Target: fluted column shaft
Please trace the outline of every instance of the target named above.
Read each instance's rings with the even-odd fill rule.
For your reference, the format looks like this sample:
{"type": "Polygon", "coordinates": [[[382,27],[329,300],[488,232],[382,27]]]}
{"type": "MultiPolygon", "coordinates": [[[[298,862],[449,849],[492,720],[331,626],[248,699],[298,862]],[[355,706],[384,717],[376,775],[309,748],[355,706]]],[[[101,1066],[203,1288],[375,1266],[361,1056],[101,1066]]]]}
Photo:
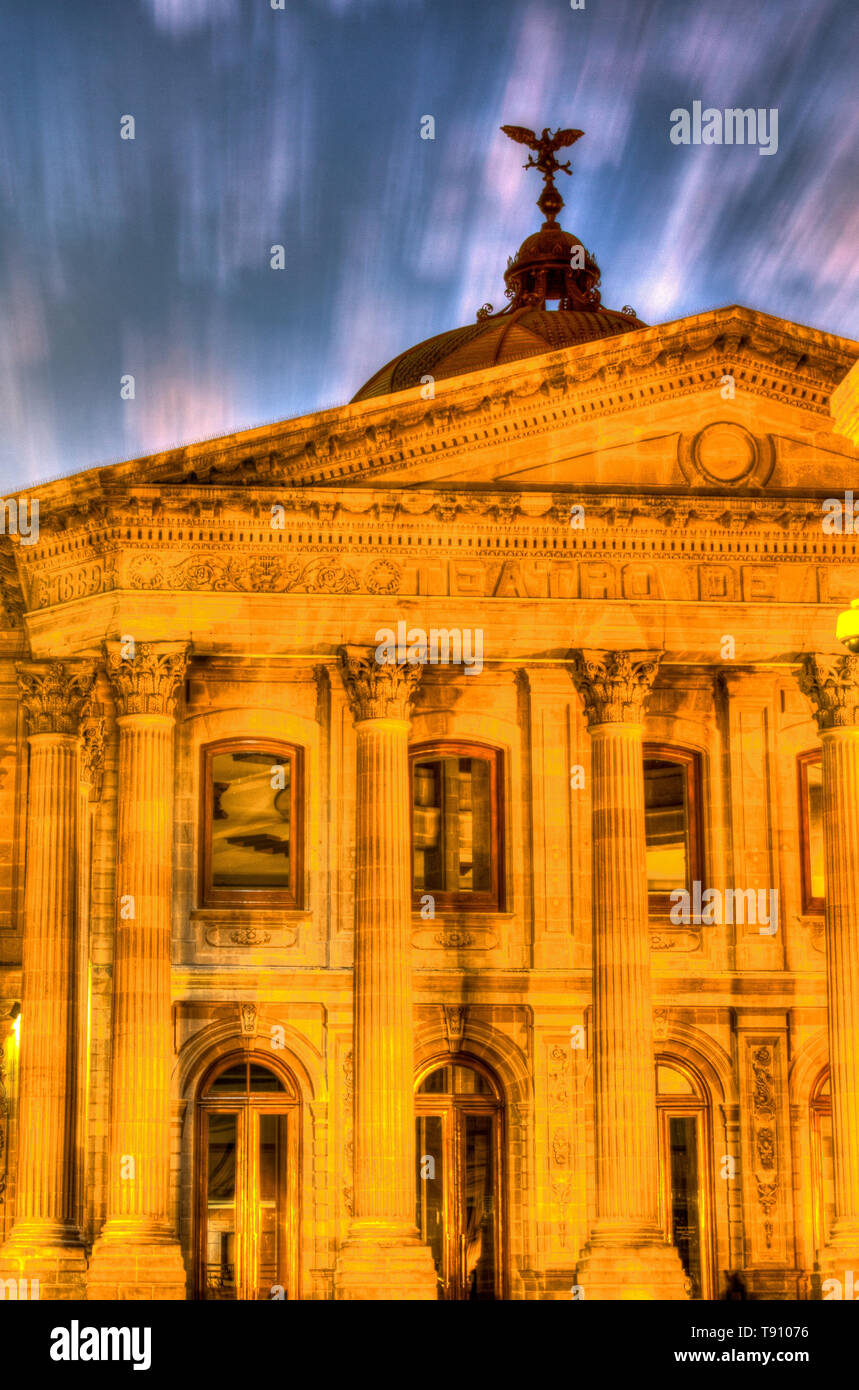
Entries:
{"type": "Polygon", "coordinates": [[[84,1261],[81,1237],[75,1221],[75,1125],[78,1004],[76,972],[77,925],[78,735],[82,708],[94,681],[92,669],[52,662],[21,664],[18,685],[29,723],[29,767],[22,974],[19,1135],[16,1221],[0,1259],[0,1276],[7,1277],[11,1271],[40,1280],[42,1297],[79,1297],[83,1287],[84,1261]]]}
{"type": "Polygon", "coordinates": [[[833,1127],[833,1149],[837,1222],[847,1221],[859,1231],[859,727],[822,731],[822,761],[828,1023],[833,1127]]]}
{"type": "Polygon", "coordinates": [[[111,1124],[107,1218],[131,1218],[158,1231],[168,1228],[169,1133],[170,1127],[169,1084],[171,1057],[170,982],[173,749],[174,722],[171,715],[136,714],[119,717],[117,864],[116,889],[119,905],[115,936],[111,1124]]]}
{"type": "Polygon", "coordinates": [[[829,1238],[829,1258],[824,1262],[835,1266],[859,1260],[859,656],[807,656],[799,678],[804,693],[813,701],[821,740],[828,1028],[835,1197],[835,1218],[829,1238]]]}
{"type": "Polygon", "coordinates": [[[357,846],[354,988],[355,1152],[354,1208],[356,1221],[415,1234],[412,984],[410,929],[410,820],[407,749],[409,722],[396,719],[374,719],[357,723],[357,846]]]}
{"type": "Polygon", "coordinates": [[[684,1298],[684,1276],[677,1252],[666,1243],[658,1224],[658,1162],[648,929],[648,905],[642,736],[644,705],[657,671],[656,661],[639,652],[573,652],[571,676],[584,701],[592,745],[591,787],[593,894],[593,1034],[596,1177],[596,1220],[577,1269],[588,1298],[684,1298]]]}
{"type": "Polygon", "coordinates": [[[379,664],[359,650],[340,649],[341,670],[356,725],[356,879],[353,1002],[354,1108],[354,1215],[348,1239],[339,1253],[334,1286],[339,1299],[430,1299],[436,1297],[436,1277],[429,1248],[420,1241],[415,1223],[414,1077],[411,942],[411,848],[408,743],[410,700],[420,677],[420,667],[379,664]]]}
{"type": "Polygon", "coordinates": [[[176,695],[185,670],[187,648],[173,644],[139,644],[135,653],[125,656],[118,643],[106,644],[107,664],[115,695],[119,736],[110,1134],[108,1155],[107,1220],[93,1252],[89,1283],[90,1298],[183,1298],[185,1277],[176,1237],[169,1221],[171,1017],[171,957],[174,715],[176,695]]]}
{"type": "Polygon", "coordinates": [[[597,1212],[600,1223],[657,1222],[656,1103],[653,1058],[645,839],[642,732],[641,724],[602,724],[592,728],[594,1084],[596,1135],[597,1212]]]}
{"type": "Polygon", "coordinates": [[[74,1055],[75,993],[74,957],[77,779],[77,739],[67,734],[46,733],[31,735],[24,918],[21,1055],[20,1062],[21,1090],[17,1220],[56,1227],[55,1236],[61,1239],[72,1222],[72,1157],[70,1143],[74,1101],[74,1077],[67,1064],[74,1055]]]}

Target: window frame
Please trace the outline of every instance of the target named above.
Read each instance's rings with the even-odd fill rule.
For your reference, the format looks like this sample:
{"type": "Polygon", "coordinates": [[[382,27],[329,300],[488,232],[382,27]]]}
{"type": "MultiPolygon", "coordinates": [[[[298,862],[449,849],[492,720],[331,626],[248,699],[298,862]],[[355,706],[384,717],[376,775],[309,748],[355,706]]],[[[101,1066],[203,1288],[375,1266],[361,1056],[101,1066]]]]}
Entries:
{"type": "Polygon", "coordinates": [[[500,912],[505,911],[504,834],[504,751],[495,746],[474,741],[441,739],[409,745],[410,874],[413,911],[420,911],[422,897],[431,895],[437,910],[461,913],[500,912]],[[422,889],[416,888],[414,880],[414,767],[417,762],[445,757],[461,757],[478,758],[490,764],[490,860],[491,890],[477,892],[422,889]]]}
{"type": "MultiPolygon", "coordinates": [[[[700,752],[663,742],[645,741],[642,746],[642,777],[644,781],[644,761],[657,760],[679,764],[686,769],[686,795],[688,811],[689,880],[685,886],[691,894],[693,884],[696,880],[704,884],[705,858],[703,833],[702,758],[700,752]]],[[[671,893],[657,893],[648,891],[648,914],[650,918],[670,918],[672,906],[671,893]]]]}
{"type": "Polygon", "coordinates": [[[810,836],[810,811],[808,777],[808,767],[812,764],[820,765],[822,770],[822,751],[819,747],[797,754],[797,764],[799,807],[800,859],[801,893],[801,907],[803,915],[823,915],[825,911],[825,897],[815,896],[812,891],[810,836]]]}
{"type": "Polygon", "coordinates": [[[222,739],[203,745],[200,750],[200,797],[199,820],[200,832],[198,905],[203,908],[283,908],[300,910],[303,904],[304,816],[304,773],[303,748],[276,738],[236,737],[222,739]],[[212,805],[213,763],[216,755],[232,751],[240,752],[270,751],[276,755],[287,754],[292,761],[290,831],[290,888],[218,888],[212,884],[212,805]]]}

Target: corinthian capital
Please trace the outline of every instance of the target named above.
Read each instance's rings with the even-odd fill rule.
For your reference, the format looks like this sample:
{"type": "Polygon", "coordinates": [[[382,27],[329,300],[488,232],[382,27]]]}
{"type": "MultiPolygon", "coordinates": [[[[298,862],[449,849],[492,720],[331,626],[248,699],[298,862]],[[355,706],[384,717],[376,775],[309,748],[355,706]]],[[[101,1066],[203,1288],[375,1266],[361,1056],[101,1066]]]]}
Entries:
{"type": "Polygon", "coordinates": [[[53,662],[19,663],[17,667],[19,696],[27,711],[30,734],[56,733],[78,735],[82,709],[92,690],[95,677],[94,667],[90,664],[53,662]]]}
{"type": "Polygon", "coordinates": [[[112,685],[118,715],[147,714],[173,715],[175,709],[177,693],[184,676],[190,649],[187,644],[113,641],[103,643],[107,673],[112,685]]]}
{"type": "Polygon", "coordinates": [[[659,654],[639,652],[576,650],[571,653],[570,675],[584,702],[585,712],[589,727],[609,723],[640,723],[643,717],[645,700],[652,687],[658,667],[659,654]]]}
{"type": "Polygon", "coordinates": [[[377,663],[372,649],[341,647],[338,651],[341,674],[348,699],[355,721],[384,718],[408,720],[411,713],[411,704],[422,674],[421,665],[377,663]]]}
{"type": "Polygon", "coordinates": [[[820,731],[859,724],[859,655],[805,655],[803,666],[798,675],[799,687],[815,706],[814,716],[820,731]]]}

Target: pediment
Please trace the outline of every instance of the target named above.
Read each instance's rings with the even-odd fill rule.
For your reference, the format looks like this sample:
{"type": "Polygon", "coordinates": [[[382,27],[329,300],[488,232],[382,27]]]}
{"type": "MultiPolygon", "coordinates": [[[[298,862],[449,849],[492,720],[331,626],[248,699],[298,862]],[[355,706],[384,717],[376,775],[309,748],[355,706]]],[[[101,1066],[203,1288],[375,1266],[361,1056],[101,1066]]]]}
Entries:
{"type": "Polygon", "coordinates": [[[859,356],[859,344],[734,306],[617,337],[579,345],[438,383],[435,399],[425,400],[416,388],[81,473],[37,489],[58,520],[66,509],[80,520],[108,519],[115,499],[142,487],[187,491],[190,510],[207,508],[215,495],[253,494],[262,499],[274,489],[451,489],[541,491],[586,487],[795,487],[817,483],[809,463],[812,450],[823,450],[836,479],[856,457],[856,449],[834,431],[829,412],[830,395],[859,356]],[[733,399],[722,399],[721,382],[727,373],[736,385],[733,399]]]}

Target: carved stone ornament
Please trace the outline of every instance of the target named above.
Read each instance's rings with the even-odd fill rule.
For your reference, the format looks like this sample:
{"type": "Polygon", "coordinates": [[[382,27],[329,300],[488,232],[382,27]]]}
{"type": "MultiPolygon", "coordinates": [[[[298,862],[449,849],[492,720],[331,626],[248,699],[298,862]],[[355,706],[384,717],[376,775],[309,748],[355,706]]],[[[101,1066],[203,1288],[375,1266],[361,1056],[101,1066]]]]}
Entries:
{"type": "Polygon", "coordinates": [[[391,719],[408,720],[411,714],[411,707],[422,673],[421,665],[401,664],[384,664],[376,662],[372,649],[341,647],[338,651],[341,673],[346,693],[355,722],[372,719],[391,719]]]}
{"type": "Polygon", "coordinates": [[[82,710],[91,693],[95,678],[94,666],[71,663],[43,662],[39,663],[21,663],[17,666],[19,694],[27,713],[30,735],[48,733],[78,735],[82,710]]]}
{"type": "Polygon", "coordinates": [[[457,1053],[462,1049],[466,1023],[466,1008],[461,1006],[443,1006],[444,1022],[448,1048],[451,1053],[457,1053]]]}
{"type": "Polygon", "coordinates": [[[256,1004],[252,1002],[241,1002],[239,1006],[241,1029],[242,1035],[251,1037],[256,1035],[258,1028],[258,1008],[256,1004]]]}
{"type": "Polygon", "coordinates": [[[105,732],[106,722],[101,705],[90,698],[83,707],[80,728],[81,742],[81,781],[90,787],[90,801],[94,803],[100,801],[104,775],[106,737],[105,732]]]}
{"type": "Polygon", "coordinates": [[[576,650],[571,653],[570,675],[584,702],[585,712],[589,727],[610,723],[640,723],[643,719],[645,699],[650,692],[658,669],[658,653],[576,650]]]}
{"type": "Polygon", "coordinates": [[[184,677],[190,648],[183,644],[156,644],[148,642],[135,643],[132,648],[124,641],[112,641],[103,643],[107,670],[114,693],[118,716],[138,714],[152,714],[173,715],[179,687],[184,677]]]}
{"type": "Polygon", "coordinates": [[[772,1217],[777,1201],[779,1178],[777,1166],[778,1156],[778,1142],[776,1130],[776,1104],[773,1053],[769,1046],[754,1046],[750,1058],[752,1077],[752,1119],[755,1165],[755,1179],[759,1202],[764,1218],[764,1235],[767,1248],[772,1248],[774,1229],[772,1217]]]}
{"type": "Polygon", "coordinates": [[[800,688],[815,706],[814,716],[821,731],[859,724],[859,655],[828,656],[815,654],[806,656],[798,678],[800,688]]]}

